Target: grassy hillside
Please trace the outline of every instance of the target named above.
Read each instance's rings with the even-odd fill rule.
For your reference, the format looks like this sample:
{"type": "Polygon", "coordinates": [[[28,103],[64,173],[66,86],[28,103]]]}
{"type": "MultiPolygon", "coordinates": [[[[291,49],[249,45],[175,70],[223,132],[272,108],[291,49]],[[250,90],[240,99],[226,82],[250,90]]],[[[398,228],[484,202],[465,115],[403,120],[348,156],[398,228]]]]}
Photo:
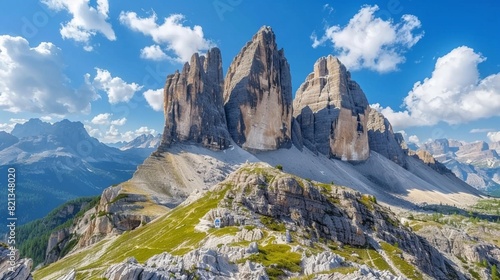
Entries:
{"type": "MultiPolygon", "coordinates": [[[[99,279],[111,265],[122,262],[130,257],[134,257],[139,263],[143,263],[151,257],[164,252],[181,256],[198,247],[209,238],[214,236],[235,235],[240,229],[236,226],[229,226],[219,229],[213,228],[205,232],[195,231],[195,226],[199,223],[201,218],[212,209],[216,208],[229,190],[236,191],[235,186],[231,183],[226,183],[205,194],[199,199],[189,204],[177,207],[162,217],[150,223],[116,237],[109,237],[94,245],[69,255],[57,262],[35,271],[33,275],[35,279],[57,279],[75,269],[77,279],[99,279]]],[[[275,244],[276,239],[283,235],[285,229],[279,227],[278,221],[273,220],[267,221],[263,215],[260,219],[264,226],[262,229],[264,237],[258,241],[259,252],[238,262],[252,261],[263,264],[270,279],[280,279],[288,272],[301,272],[301,253],[292,252],[292,247],[300,245],[295,240],[290,244],[275,244]]],[[[392,261],[372,248],[341,247],[337,243],[330,248],[334,252],[345,257],[349,261],[361,264],[365,264],[376,269],[388,270],[394,273],[393,267],[399,267],[392,261]]],[[[239,171],[249,174],[263,174],[267,183],[272,182],[281,173],[276,169],[264,169],[260,167],[246,167],[239,171]]],[[[320,242],[305,248],[307,254],[314,254],[328,249],[326,244],[320,242]]],[[[332,186],[324,184],[313,185],[323,193],[333,190],[332,186]]],[[[403,263],[409,267],[406,272],[418,280],[419,276],[410,264],[403,263]]],[[[367,211],[374,211],[373,201],[368,199],[362,205],[366,203],[367,211]]],[[[337,269],[344,269],[346,273],[357,269],[347,265],[337,269]]],[[[233,246],[248,245],[246,241],[242,244],[227,244],[233,246]]],[[[227,202],[232,203],[231,199],[226,197],[227,202]]],[[[336,199],[333,203],[340,203],[336,199]]]]}
{"type": "Polygon", "coordinates": [[[149,258],[155,255],[166,251],[177,255],[181,255],[197,247],[198,243],[206,237],[208,233],[200,232],[195,232],[194,227],[209,210],[216,207],[218,202],[223,198],[228,188],[211,192],[190,205],[177,207],[159,220],[130,232],[125,233],[113,240],[104,240],[91,247],[70,255],[60,261],[38,270],[34,274],[35,279],[55,279],[59,275],[67,273],[75,268],[79,279],[91,279],[103,273],[110,264],[122,262],[129,256],[133,256],[140,262],[144,262],[149,258]]]}

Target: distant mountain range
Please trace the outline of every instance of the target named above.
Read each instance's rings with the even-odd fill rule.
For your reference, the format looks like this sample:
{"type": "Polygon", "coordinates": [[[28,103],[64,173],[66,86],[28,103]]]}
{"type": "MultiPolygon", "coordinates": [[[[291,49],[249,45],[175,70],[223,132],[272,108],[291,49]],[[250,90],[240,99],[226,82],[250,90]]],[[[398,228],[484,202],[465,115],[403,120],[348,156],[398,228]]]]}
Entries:
{"type": "Polygon", "coordinates": [[[162,138],[161,134],[154,135],[150,134],[143,134],[130,141],[121,141],[113,143],[105,143],[107,146],[117,148],[123,151],[133,149],[148,149],[152,151],[158,148],[161,142],[162,138]]]}
{"type": "Polygon", "coordinates": [[[489,194],[500,196],[500,142],[493,143],[489,144],[482,141],[467,143],[468,142],[446,139],[438,139],[433,141],[422,144],[415,148],[427,151],[433,155],[435,159],[442,163],[449,169],[459,178],[476,188],[489,194]]]}
{"type": "Polygon", "coordinates": [[[158,148],[160,144],[162,139],[162,135],[158,134],[155,136],[151,134],[145,135],[147,134],[144,134],[139,136],[131,141],[123,144],[119,149],[123,151],[129,150],[132,149],[149,149],[154,150],[158,148]]]}
{"type": "MultiPolygon", "coordinates": [[[[57,206],[64,202],[77,197],[100,194],[105,187],[125,181],[130,178],[136,169],[150,153],[154,149],[140,149],[140,147],[148,147],[153,144],[146,144],[146,140],[152,141],[153,136],[142,136],[126,144],[127,148],[121,150],[116,148],[110,147],[89,136],[82,123],[65,120],[52,124],[43,122],[38,119],[31,119],[23,124],[17,124],[11,133],[0,131],[0,169],[3,175],[9,167],[16,168],[17,185],[16,190],[18,223],[24,223],[42,217],[57,206]]],[[[6,209],[6,200],[0,200],[1,209],[6,209]]],[[[5,219],[1,219],[0,226],[3,232],[5,219]]]]}

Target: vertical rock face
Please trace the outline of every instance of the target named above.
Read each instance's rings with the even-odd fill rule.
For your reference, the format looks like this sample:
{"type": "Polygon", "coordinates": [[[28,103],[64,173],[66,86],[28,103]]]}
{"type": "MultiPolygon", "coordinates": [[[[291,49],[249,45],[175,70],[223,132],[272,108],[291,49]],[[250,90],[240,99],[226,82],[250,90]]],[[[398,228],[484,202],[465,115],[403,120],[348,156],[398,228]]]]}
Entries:
{"type": "Polygon", "coordinates": [[[213,48],[207,52],[206,56],[201,56],[196,53],[192,56],[190,62],[185,64],[182,71],[168,76],[164,90],[164,104],[165,126],[160,150],[165,149],[175,142],[190,142],[199,143],[208,148],[219,150],[227,148],[230,142],[230,138],[227,127],[223,105],[222,90],[223,81],[221,55],[219,48],[213,48]]]}
{"type": "Polygon", "coordinates": [[[254,37],[248,42],[234,59],[230,66],[225,79],[224,90],[225,109],[229,132],[235,142],[245,149],[252,151],[260,151],[273,150],[291,146],[292,114],[292,100],[291,77],[288,63],[282,50],[278,50],[274,34],[270,27],[262,27],[254,37]]]}
{"type": "Polygon", "coordinates": [[[366,160],[369,155],[369,148],[367,123],[369,108],[367,99],[358,84],[350,79],[350,74],[337,58],[330,56],[321,58],[314,64],[314,72],[308,75],[304,83],[299,87],[293,104],[295,116],[300,126],[304,145],[310,149],[332,157],[350,161],[359,161],[366,160]]]}
{"type": "Polygon", "coordinates": [[[386,118],[380,113],[373,109],[370,109],[369,112],[367,125],[368,131],[369,145],[371,150],[375,151],[398,164],[402,166],[404,165],[406,155],[402,148],[406,145],[401,135],[395,135],[392,129],[392,126],[386,118]]]}

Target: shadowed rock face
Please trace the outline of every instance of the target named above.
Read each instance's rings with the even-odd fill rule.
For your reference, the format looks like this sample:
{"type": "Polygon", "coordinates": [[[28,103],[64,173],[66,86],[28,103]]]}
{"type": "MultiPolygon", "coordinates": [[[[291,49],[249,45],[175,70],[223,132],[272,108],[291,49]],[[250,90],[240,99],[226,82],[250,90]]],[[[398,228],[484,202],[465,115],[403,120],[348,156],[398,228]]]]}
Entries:
{"type": "Polygon", "coordinates": [[[304,145],[313,151],[344,160],[353,161],[362,161],[367,159],[369,155],[367,120],[369,107],[366,97],[358,84],[350,79],[350,74],[337,58],[329,56],[320,58],[314,65],[314,72],[308,75],[305,81],[298,90],[294,102],[294,114],[300,126],[304,145]]]}
{"type": "Polygon", "coordinates": [[[199,56],[196,52],[191,58],[190,62],[185,64],[182,71],[168,76],[164,90],[164,103],[165,125],[162,141],[159,149],[163,150],[175,142],[191,142],[198,143],[208,148],[218,150],[227,148],[230,142],[230,138],[227,128],[223,105],[222,92],[223,81],[221,55],[219,48],[213,48],[207,52],[206,56],[199,56]]]}
{"type": "Polygon", "coordinates": [[[245,149],[252,151],[258,151],[275,150],[281,148],[289,148],[291,144],[292,116],[292,100],[291,79],[289,65],[282,50],[278,50],[274,34],[270,27],[262,27],[254,37],[242,49],[232,62],[227,73],[224,86],[224,93],[225,109],[229,132],[235,142],[245,149]]]}
{"type": "Polygon", "coordinates": [[[404,151],[402,145],[407,149],[405,145],[404,140],[400,134],[396,135],[393,131],[392,126],[386,118],[380,113],[373,109],[370,109],[369,112],[367,126],[370,149],[377,152],[382,155],[400,165],[400,166],[404,166],[406,153],[404,151]]]}

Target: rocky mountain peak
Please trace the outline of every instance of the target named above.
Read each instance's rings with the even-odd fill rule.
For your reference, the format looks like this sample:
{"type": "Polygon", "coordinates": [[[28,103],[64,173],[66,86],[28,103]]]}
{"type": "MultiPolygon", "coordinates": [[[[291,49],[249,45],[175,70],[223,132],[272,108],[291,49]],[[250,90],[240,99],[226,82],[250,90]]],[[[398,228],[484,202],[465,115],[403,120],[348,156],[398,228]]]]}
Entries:
{"type": "Polygon", "coordinates": [[[475,141],[477,142],[468,143],[464,145],[459,148],[458,153],[465,154],[478,153],[480,152],[489,150],[489,146],[486,142],[482,141],[475,141]]]}
{"type": "Polygon", "coordinates": [[[167,148],[174,142],[189,142],[198,143],[208,148],[217,150],[226,148],[230,142],[230,138],[227,128],[223,105],[222,92],[223,79],[221,54],[219,48],[211,48],[204,57],[197,53],[193,54],[189,63],[185,64],[182,71],[168,76],[164,89],[164,103],[165,125],[160,151],[167,148]]]}
{"type": "Polygon", "coordinates": [[[270,27],[262,27],[242,49],[232,62],[226,75],[224,86],[225,109],[229,132],[236,143],[245,149],[252,151],[258,151],[273,150],[291,146],[292,101],[291,78],[289,65],[282,50],[278,50],[274,33],[270,27]]]}
{"type": "Polygon", "coordinates": [[[22,124],[17,123],[11,133],[13,135],[20,139],[25,137],[36,136],[49,133],[51,129],[51,124],[49,123],[44,122],[37,118],[33,118],[28,121],[22,124]]]}
{"type": "Polygon", "coordinates": [[[366,160],[369,155],[367,120],[369,106],[365,95],[358,84],[352,80],[344,65],[334,56],[321,57],[315,64],[313,71],[299,88],[294,101],[294,115],[301,128],[304,145],[314,151],[333,157],[351,161],[359,161],[366,160]]]}
{"type": "Polygon", "coordinates": [[[17,137],[16,137],[4,131],[0,131],[0,150],[1,150],[14,144],[20,141],[19,140],[17,137]]]}

